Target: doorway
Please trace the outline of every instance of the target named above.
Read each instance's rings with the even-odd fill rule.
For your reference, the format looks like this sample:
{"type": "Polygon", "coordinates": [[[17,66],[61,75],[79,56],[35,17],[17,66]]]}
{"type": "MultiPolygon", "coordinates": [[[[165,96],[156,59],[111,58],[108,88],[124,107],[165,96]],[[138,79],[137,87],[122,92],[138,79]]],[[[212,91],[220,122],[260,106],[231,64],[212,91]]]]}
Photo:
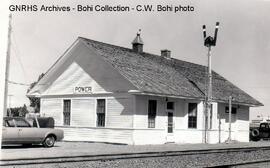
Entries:
{"type": "Polygon", "coordinates": [[[168,125],[167,132],[168,134],[173,133],[173,112],[168,112],[168,125]]]}
{"type": "Polygon", "coordinates": [[[167,102],[166,106],[167,120],[167,142],[174,142],[174,102],[167,102]]]}

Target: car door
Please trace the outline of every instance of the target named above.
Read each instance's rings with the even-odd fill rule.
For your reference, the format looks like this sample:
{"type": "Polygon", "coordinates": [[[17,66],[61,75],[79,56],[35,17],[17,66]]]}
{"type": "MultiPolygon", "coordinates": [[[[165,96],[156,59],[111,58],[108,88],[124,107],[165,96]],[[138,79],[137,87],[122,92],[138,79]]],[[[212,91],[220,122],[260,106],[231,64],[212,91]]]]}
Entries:
{"type": "Polygon", "coordinates": [[[8,118],[3,121],[2,134],[2,142],[5,143],[17,143],[19,139],[19,128],[16,127],[15,122],[13,118],[8,118]]]}
{"type": "Polygon", "coordinates": [[[22,143],[32,143],[39,142],[41,141],[41,137],[40,135],[42,134],[38,128],[34,127],[33,127],[23,118],[16,118],[15,121],[17,127],[19,132],[19,138],[22,143]]]}

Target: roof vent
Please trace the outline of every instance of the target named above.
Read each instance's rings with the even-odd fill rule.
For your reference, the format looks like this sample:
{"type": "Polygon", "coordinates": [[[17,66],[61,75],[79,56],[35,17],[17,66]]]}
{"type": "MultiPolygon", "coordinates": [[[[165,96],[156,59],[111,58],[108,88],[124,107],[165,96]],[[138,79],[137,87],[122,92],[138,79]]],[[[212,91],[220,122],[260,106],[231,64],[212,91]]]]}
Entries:
{"type": "Polygon", "coordinates": [[[132,47],[134,51],[139,53],[143,52],[143,44],[144,44],[141,37],[140,38],[141,29],[139,29],[139,32],[138,32],[136,37],[135,38],[132,43],[132,47]]]}
{"type": "Polygon", "coordinates": [[[161,56],[167,58],[171,58],[171,51],[166,49],[162,50],[161,51],[161,56]]]}

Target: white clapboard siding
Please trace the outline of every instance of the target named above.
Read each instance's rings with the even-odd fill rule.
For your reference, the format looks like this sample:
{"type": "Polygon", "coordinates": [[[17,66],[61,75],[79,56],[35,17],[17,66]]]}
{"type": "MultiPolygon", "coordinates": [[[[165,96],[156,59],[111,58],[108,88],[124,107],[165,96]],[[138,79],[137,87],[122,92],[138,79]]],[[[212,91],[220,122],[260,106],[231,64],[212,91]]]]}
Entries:
{"type": "Polygon", "coordinates": [[[94,111],[95,107],[95,103],[94,99],[74,99],[72,100],[71,121],[71,126],[77,126],[88,127],[95,126],[95,115],[94,111]]]}
{"type": "Polygon", "coordinates": [[[108,98],[107,101],[107,111],[106,115],[107,115],[106,119],[107,119],[106,123],[106,127],[127,128],[131,128],[132,126],[132,118],[133,113],[132,106],[133,108],[132,99],[130,98],[108,98]]]}
{"type": "Polygon", "coordinates": [[[41,106],[42,106],[41,110],[41,115],[47,117],[53,117],[55,121],[55,125],[62,125],[63,123],[63,114],[62,103],[62,99],[50,98],[42,98],[41,101],[41,106]]]}
{"type": "Polygon", "coordinates": [[[147,128],[148,126],[148,102],[147,104],[148,100],[148,96],[136,96],[136,109],[135,113],[136,115],[134,117],[134,127],[137,128],[147,128]]]}
{"type": "Polygon", "coordinates": [[[64,140],[71,141],[86,141],[105,142],[118,143],[131,144],[133,143],[132,138],[132,131],[134,130],[124,129],[116,129],[104,128],[100,129],[94,128],[75,128],[69,127],[71,128],[59,128],[64,130],[65,134],[64,140]]]}
{"type": "Polygon", "coordinates": [[[162,144],[166,143],[166,133],[164,129],[141,129],[143,130],[138,129],[136,130],[134,130],[133,136],[134,144],[138,145],[155,144],[162,144]]]}
{"type": "Polygon", "coordinates": [[[53,93],[62,94],[72,94],[74,90],[74,87],[79,86],[90,86],[97,92],[104,92],[104,89],[91,78],[77,63],[73,62],[53,84],[48,90],[47,94],[55,94],[53,93]]]}
{"type": "Polygon", "coordinates": [[[119,91],[127,91],[135,87],[129,83],[124,77],[109,64],[103,60],[100,56],[98,56],[93,52],[90,51],[84,44],[80,44],[71,54],[67,60],[59,67],[55,73],[55,77],[50,79],[52,81],[48,81],[45,83],[51,83],[47,90],[43,94],[51,95],[52,94],[74,94],[74,87],[86,87],[84,86],[92,87],[92,93],[99,93],[119,91]]]}

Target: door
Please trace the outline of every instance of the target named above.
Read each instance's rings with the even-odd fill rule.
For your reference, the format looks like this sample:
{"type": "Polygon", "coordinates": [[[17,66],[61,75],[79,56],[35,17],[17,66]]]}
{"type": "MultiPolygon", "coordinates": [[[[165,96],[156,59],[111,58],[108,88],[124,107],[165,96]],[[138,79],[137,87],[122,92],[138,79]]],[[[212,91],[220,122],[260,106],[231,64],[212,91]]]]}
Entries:
{"type": "Polygon", "coordinates": [[[21,118],[15,118],[16,127],[17,127],[19,131],[19,135],[18,140],[22,143],[29,143],[40,142],[42,140],[43,136],[41,136],[42,134],[42,129],[36,127],[32,127],[25,119],[21,118]]]}
{"type": "Polygon", "coordinates": [[[15,128],[15,123],[14,119],[10,118],[6,119],[5,118],[3,122],[2,133],[2,142],[5,143],[13,143],[17,142],[17,141],[19,137],[19,130],[16,126],[15,128]]]}
{"type": "Polygon", "coordinates": [[[173,112],[168,112],[168,125],[167,132],[168,134],[172,134],[173,132],[173,112]]]}
{"type": "Polygon", "coordinates": [[[167,142],[174,142],[174,102],[167,102],[166,110],[167,114],[167,142]]]}

